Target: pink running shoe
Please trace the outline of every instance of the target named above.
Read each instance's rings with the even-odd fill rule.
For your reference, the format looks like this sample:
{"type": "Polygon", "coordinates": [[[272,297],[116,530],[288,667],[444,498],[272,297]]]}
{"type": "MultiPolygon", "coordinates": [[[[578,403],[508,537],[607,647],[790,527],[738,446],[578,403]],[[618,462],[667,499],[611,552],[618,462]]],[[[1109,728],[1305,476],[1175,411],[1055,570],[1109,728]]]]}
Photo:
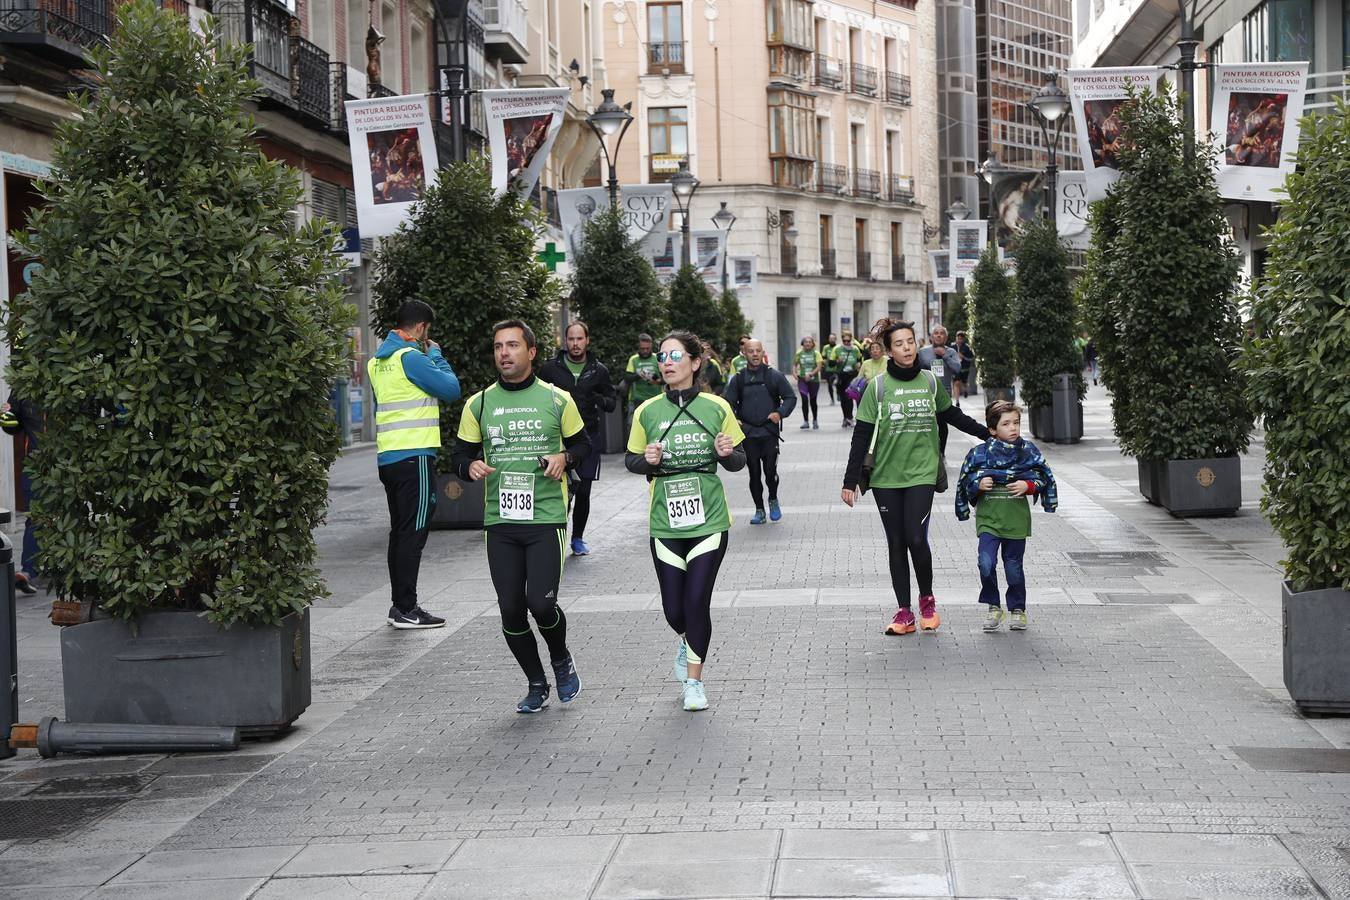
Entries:
{"type": "Polygon", "coordinates": [[[920,626],[925,631],[936,631],[940,624],[940,618],[937,612],[935,595],[924,595],[919,598],[920,610],[920,626]]]}
{"type": "Polygon", "coordinates": [[[902,608],[895,615],[892,621],[885,629],[885,634],[900,635],[914,633],[916,629],[915,618],[910,608],[902,608]]]}

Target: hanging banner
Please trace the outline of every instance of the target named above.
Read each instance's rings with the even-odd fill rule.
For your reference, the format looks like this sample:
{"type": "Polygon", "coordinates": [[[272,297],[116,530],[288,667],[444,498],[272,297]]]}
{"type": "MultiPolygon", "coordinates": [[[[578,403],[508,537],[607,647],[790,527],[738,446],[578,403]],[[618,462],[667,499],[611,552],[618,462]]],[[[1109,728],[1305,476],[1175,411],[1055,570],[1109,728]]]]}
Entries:
{"type": "Polygon", "coordinates": [[[672,188],[668,183],[626,185],[621,187],[620,212],[631,240],[642,240],[652,233],[668,230],[668,219],[673,197],[672,188]]]}
{"type": "Polygon", "coordinates": [[[560,223],[569,259],[575,264],[581,257],[585,242],[585,229],[595,214],[608,207],[608,191],[604,188],[579,188],[558,191],[557,196],[560,223]]]}
{"type": "Polygon", "coordinates": [[[956,280],[951,271],[949,250],[928,250],[933,273],[933,291],[938,294],[956,292],[956,280]]]}
{"type": "Polygon", "coordinates": [[[731,287],[736,293],[739,301],[744,304],[752,297],[757,287],[757,256],[733,256],[728,258],[731,269],[731,287]]]}
{"type": "Polygon", "coordinates": [[[1060,171],[1057,176],[1057,199],[1056,218],[1058,234],[1070,249],[1087,250],[1090,240],[1090,232],[1087,219],[1090,205],[1086,197],[1085,177],[1082,171],[1060,171]]]}
{"type": "Polygon", "coordinates": [[[996,219],[996,241],[1001,245],[1006,244],[1023,223],[1039,217],[1044,199],[1044,171],[1004,171],[997,174],[990,188],[996,219]]]}
{"type": "Polygon", "coordinates": [[[1148,89],[1156,93],[1163,74],[1162,67],[1121,67],[1071,70],[1067,71],[1075,129],[1086,175],[1085,184],[1088,201],[1103,199],[1108,188],[1119,176],[1118,157],[1120,149],[1121,125],[1118,113],[1127,98],[1127,86],[1132,83],[1139,90],[1148,89]]]}
{"type": "Polygon", "coordinates": [[[648,237],[645,244],[649,260],[659,280],[664,284],[668,284],[672,281],[681,265],[682,249],[681,233],[675,232],[658,232],[648,237]]]}
{"type": "Polygon", "coordinates": [[[434,178],[438,163],[428,100],[424,94],[375,99],[346,101],[345,106],[348,126],[360,238],[392,235],[407,218],[413,205],[424,196],[430,172],[434,178]]]}
{"type": "Polygon", "coordinates": [[[500,195],[509,189],[524,197],[532,193],[555,139],[562,125],[570,90],[566,88],[487,90],[481,92],[486,118],[494,188],[500,195]]]}
{"type": "Polygon", "coordinates": [[[951,254],[951,275],[956,278],[967,278],[976,267],[987,243],[987,220],[953,220],[950,224],[949,246],[951,254]]]}
{"type": "Polygon", "coordinates": [[[700,276],[709,283],[720,282],[722,260],[725,250],[726,232],[719,230],[697,230],[690,233],[692,261],[700,276]]]}
{"type": "Polygon", "coordinates": [[[1214,96],[1210,128],[1219,143],[1217,184],[1219,195],[1227,199],[1274,202],[1281,198],[1275,194],[1294,167],[1294,156],[1299,140],[1299,119],[1303,116],[1304,94],[1309,66],[1307,62],[1220,64],[1214,66],[1214,96]]]}

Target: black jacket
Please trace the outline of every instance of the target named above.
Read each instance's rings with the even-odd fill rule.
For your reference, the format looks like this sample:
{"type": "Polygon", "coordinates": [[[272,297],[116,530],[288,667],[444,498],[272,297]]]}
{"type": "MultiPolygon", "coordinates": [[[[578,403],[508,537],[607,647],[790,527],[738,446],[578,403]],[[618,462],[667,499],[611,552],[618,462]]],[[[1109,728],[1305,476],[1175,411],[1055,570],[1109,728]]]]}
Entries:
{"type": "Polygon", "coordinates": [[[536,374],[539,379],[563,389],[570,394],[577,405],[587,431],[593,434],[601,431],[601,413],[615,410],[617,403],[617,392],[610,380],[608,369],[592,352],[588,351],[584,368],[580,376],[574,376],[566,363],[566,350],[560,350],[555,358],[544,363],[536,374]]]}
{"type": "Polygon", "coordinates": [[[771,413],[776,412],[785,420],[795,408],[797,401],[797,393],[783,374],[766,364],[756,368],[747,368],[732,376],[727,385],[723,395],[740,421],[747,437],[778,437],[781,427],[767,418],[771,413]]]}

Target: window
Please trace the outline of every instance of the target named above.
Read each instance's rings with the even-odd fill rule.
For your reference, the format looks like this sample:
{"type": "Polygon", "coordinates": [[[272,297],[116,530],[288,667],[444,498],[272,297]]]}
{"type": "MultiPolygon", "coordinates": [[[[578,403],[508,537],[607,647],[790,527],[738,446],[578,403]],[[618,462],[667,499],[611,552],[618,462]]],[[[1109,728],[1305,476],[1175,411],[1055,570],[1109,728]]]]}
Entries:
{"type": "Polygon", "coordinates": [[[811,94],[789,89],[771,88],[768,93],[770,157],[774,183],[781,187],[800,188],[811,180],[811,167],[817,156],[819,121],[815,114],[815,99],[811,94]]]}
{"type": "Polygon", "coordinates": [[[667,181],[678,169],[678,162],[688,156],[688,110],[684,107],[648,109],[648,129],[650,164],[650,181],[667,181]]]}
{"type": "Polygon", "coordinates": [[[349,66],[364,73],[366,62],[365,39],[369,21],[369,5],[361,0],[345,0],[347,7],[346,21],[347,25],[347,61],[349,66]]]}
{"type": "Polygon", "coordinates": [[[820,246],[823,253],[828,250],[832,250],[834,246],[833,237],[833,229],[832,216],[823,214],[819,217],[819,236],[820,246]]]}
{"type": "Polygon", "coordinates": [[[652,3],[647,8],[648,42],[648,59],[651,68],[684,72],[683,11],[683,3],[652,3]]]}
{"type": "Polygon", "coordinates": [[[411,29],[409,48],[410,70],[410,88],[413,93],[427,92],[431,86],[430,80],[431,76],[428,54],[428,43],[425,29],[419,24],[414,24],[411,29]]]}
{"type": "Polygon", "coordinates": [[[855,247],[860,253],[864,253],[868,250],[867,231],[867,219],[855,219],[855,247]]]}
{"type": "Polygon", "coordinates": [[[1312,61],[1313,12],[1311,0],[1269,0],[1270,59],[1274,61],[1312,61]]]}
{"type": "Polygon", "coordinates": [[[381,84],[401,94],[403,87],[402,62],[402,52],[403,42],[399,24],[399,17],[397,8],[388,2],[381,5],[381,29],[387,37],[381,46],[381,84]]]}
{"type": "Polygon", "coordinates": [[[767,12],[768,40],[769,44],[781,44],[807,51],[814,51],[812,4],[807,0],[767,0],[768,4],[767,12]]]}
{"type": "Polygon", "coordinates": [[[1244,18],[1242,23],[1243,31],[1244,55],[1245,60],[1251,62],[1263,62],[1269,60],[1267,39],[1268,35],[1267,18],[1267,3],[1263,3],[1244,18]]]}
{"type": "Polygon", "coordinates": [[[858,123],[850,123],[850,165],[855,170],[863,168],[866,161],[864,126],[858,123]]]}

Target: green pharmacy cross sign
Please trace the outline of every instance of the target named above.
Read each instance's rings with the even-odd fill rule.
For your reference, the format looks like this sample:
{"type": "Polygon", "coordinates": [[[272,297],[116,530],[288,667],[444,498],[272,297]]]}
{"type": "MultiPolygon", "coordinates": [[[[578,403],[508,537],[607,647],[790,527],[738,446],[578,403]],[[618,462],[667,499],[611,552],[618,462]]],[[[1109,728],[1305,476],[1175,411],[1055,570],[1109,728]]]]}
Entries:
{"type": "Polygon", "coordinates": [[[536,258],[547,266],[551,273],[556,273],[557,265],[566,260],[566,255],[564,252],[557,250],[554,242],[548,242],[544,250],[538,253],[536,258]]]}

